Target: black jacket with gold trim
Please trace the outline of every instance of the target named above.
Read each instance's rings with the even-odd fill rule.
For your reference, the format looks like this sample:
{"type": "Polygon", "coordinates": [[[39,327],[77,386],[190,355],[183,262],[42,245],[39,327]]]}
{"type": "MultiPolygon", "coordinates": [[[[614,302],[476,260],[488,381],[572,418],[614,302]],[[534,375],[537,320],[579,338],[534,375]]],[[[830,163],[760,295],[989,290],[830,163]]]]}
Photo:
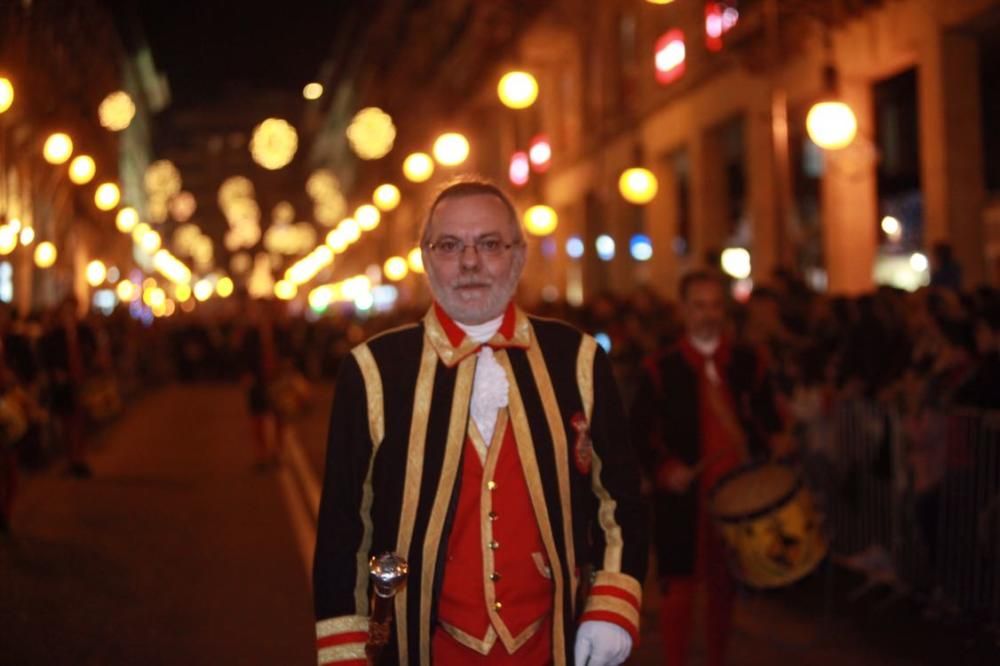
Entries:
{"type": "MultiPolygon", "coordinates": [[[[371,555],[393,550],[408,560],[409,580],[394,600],[396,620],[380,664],[428,664],[449,529],[449,518],[457,494],[478,345],[466,337],[458,346],[451,341],[434,307],[420,323],[385,333],[354,349],[340,369],[332,412],[314,567],[314,590],[319,663],[362,663],[370,606],[367,560],[371,555]]],[[[623,409],[607,357],[592,338],[560,322],[529,317],[512,306],[513,330],[489,341],[510,382],[509,414],[554,582],[552,647],[554,664],[571,664],[576,626],[582,618],[614,621],[636,635],[647,556],[647,520],[635,454],[629,442],[623,409]],[[591,593],[578,603],[579,571],[593,568],[591,593]]]]}

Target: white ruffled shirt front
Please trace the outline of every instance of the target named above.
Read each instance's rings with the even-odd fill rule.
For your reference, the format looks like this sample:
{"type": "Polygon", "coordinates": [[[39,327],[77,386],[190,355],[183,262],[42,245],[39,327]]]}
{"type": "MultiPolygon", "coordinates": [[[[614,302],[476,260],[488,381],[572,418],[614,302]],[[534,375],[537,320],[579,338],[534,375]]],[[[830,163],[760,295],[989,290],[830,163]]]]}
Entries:
{"type": "Polygon", "coordinates": [[[718,336],[711,338],[697,338],[693,336],[688,336],[691,344],[705,359],[705,365],[706,375],[713,384],[720,384],[720,378],[713,356],[720,344],[720,339],[718,336]]]}
{"type": "MultiPolygon", "coordinates": [[[[493,351],[490,347],[483,347],[478,353],[470,409],[471,416],[486,445],[489,446],[492,439],[499,410],[508,406],[509,383],[505,372],[496,360],[493,351]]],[[[468,337],[477,342],[484,343],[491,339],[499,329],[503,320],[502,316],[479,325],[467,325],[456,322],[468,337]]]]}

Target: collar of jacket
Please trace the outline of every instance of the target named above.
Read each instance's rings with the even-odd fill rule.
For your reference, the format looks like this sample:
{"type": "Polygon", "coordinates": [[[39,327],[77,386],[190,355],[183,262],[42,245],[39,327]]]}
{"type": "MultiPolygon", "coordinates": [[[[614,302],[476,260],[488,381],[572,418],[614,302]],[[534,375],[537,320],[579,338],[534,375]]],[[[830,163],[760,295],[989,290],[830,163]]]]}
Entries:
{"type": "Polygon", "coordinates": [[[495,335],[485,343],[480,343],[468,338],[459,326],[451,319],[440,305],[435,301],[424,318],[425,333],[440,359],[448,367],[453,367],[469,355],[477,352],[485,344],[495,349],[512,347],[526,349],[531,345],[531,327],[527,315],[512,302],[508,304],[501,326],[495,335]]]}
{"type": "Polygon", "coordinates": [[[686,332],[679,343],[679,349],[690,366],[700,372],[704,367],[706,358],[711,358],[716,365],[721,375],[724,368],[728,367],[732,353],[732,342],[727,335],[722,335],[718,345],[714,353],[709,356],[703,355],[691,342],[689,337],[686,332]]]}

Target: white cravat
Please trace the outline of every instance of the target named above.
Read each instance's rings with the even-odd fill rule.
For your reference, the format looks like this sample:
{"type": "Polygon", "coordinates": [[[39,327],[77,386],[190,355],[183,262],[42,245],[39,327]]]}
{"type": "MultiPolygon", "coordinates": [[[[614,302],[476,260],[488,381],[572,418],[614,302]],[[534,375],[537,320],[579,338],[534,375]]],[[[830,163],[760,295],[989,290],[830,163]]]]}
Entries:
{"type": "Polygon", "coordinates": [[[697,338],[693,336],[688,336],[692,345],[705,359],[705,367],[706,375],[713,384],[719,384],[720,378],[714,360],[713,355],[718,348],[721,340],[718,336],[711,338],[697,338]]]}
{"type": "MultiPolygon", "coordinates": [[[[498,411],[508,405],[509,384],[505,372],[496,360],[492,349],[484,346],[478,353],[470,409],[471,415],[486,445],[489,446],[493,436],[498,411]]],[[[480,343],[490,340],[500,328],[503,319],[502,315],[492,320],[479,325],[467,325],[456,322],[469,338],[480,343]]]]}

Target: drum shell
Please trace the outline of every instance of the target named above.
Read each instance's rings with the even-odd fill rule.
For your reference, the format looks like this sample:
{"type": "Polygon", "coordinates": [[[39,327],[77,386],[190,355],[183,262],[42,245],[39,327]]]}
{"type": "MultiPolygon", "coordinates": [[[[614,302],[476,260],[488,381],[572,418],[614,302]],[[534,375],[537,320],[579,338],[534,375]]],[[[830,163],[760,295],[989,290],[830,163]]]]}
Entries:
{"type": "Polygon", "coordinates": [[[749,502],[744,511],[723,513],[717,510],[716,503],[720,493],[727,484],[745,482],[749,476],[760,472],[767,465],[756,465],[738,469],[721,479],[710,495],[710,507],[713,519],[725,546],[730,570],[737,579],[753,588],[768,589],[786,586],[803,578],[812,572],[826,556],[829,545],[822,516],[812,494],[802,481],[800,474],[792,472],[794,480],[787,490],[782,489],[775,499],[755,505],[749,502]]]}

